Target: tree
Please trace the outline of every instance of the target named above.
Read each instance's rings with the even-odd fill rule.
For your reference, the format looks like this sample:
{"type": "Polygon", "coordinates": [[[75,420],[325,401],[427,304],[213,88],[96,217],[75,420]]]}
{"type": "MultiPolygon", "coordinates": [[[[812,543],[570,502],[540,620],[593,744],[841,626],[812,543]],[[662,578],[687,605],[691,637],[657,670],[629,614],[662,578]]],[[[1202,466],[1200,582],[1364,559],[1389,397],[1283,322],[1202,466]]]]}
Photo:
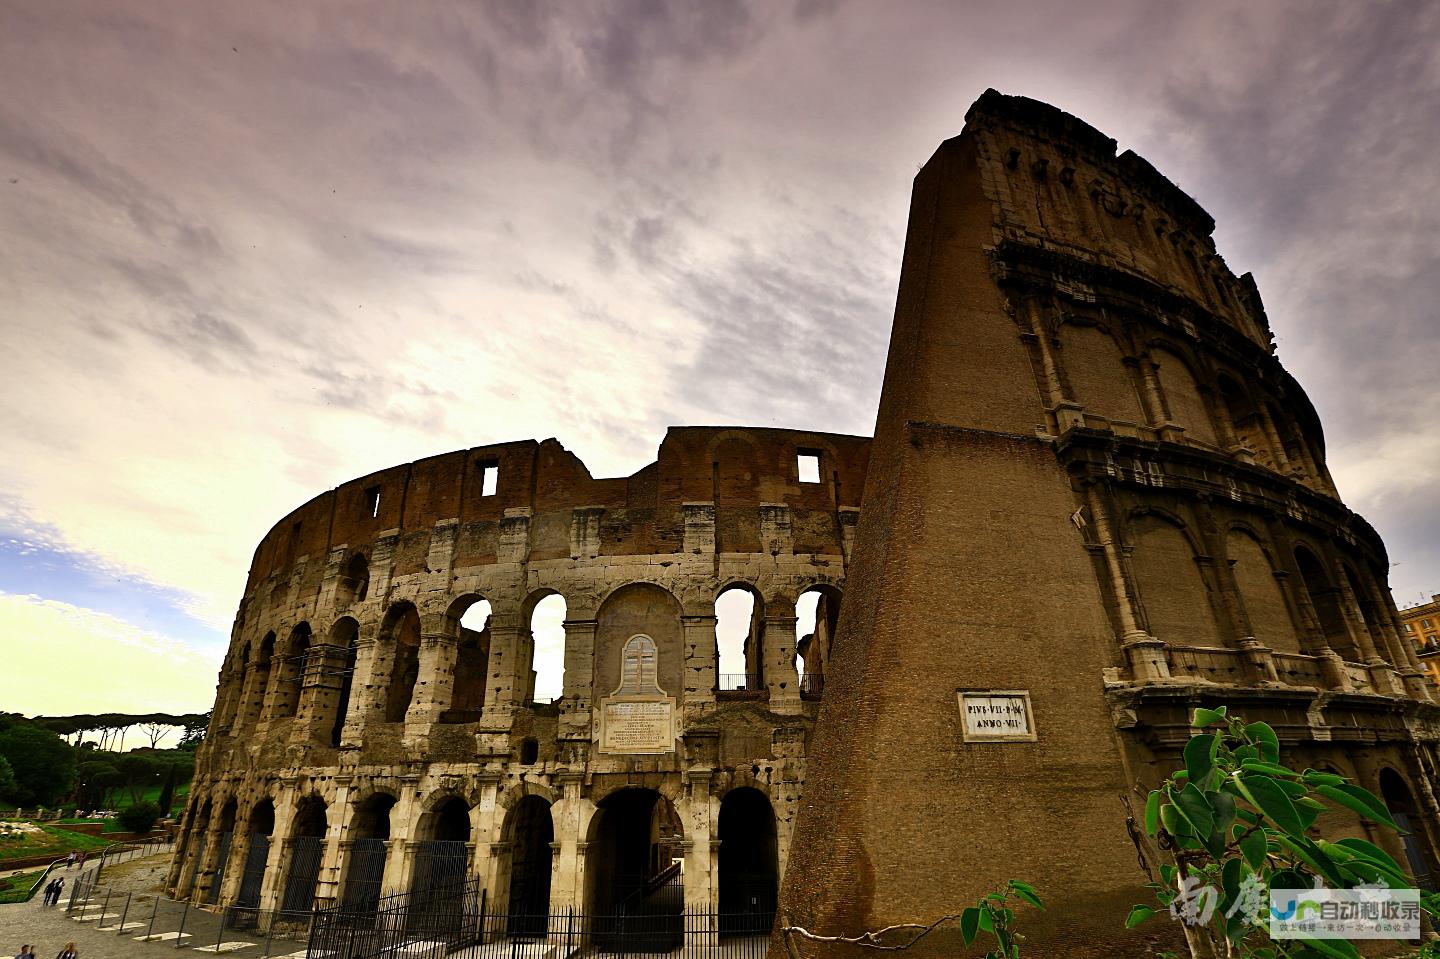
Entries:
{"type": "MultiPolygon", "coordinates": [[[[123,784],[123,778],[117,768],[107,759],[85,759],[78,764],[77,771],[78,783],[76,797],[77,805],[92,810],[108,806],[107,799],[110,790],[123,784]]],[[[87,750],[84,755],[93,755],[95,751],[87,750]]]]}
{"type": "Polygon", "coordinates": [[[28,722],[19,722],[0,731],[0,753],[9,763],[16,781],[13,799],[23,805],[55,805],[70,793],[75,780],[76,759],[74,750],[55,734],[28,722]]]}
{"type": "MultiPolygon", "coordinates": [[[[1344,838],[1333,841],[1308,835],[1319,815],[1337,805],[1389,830],[1399,829],[1379,797],[1335,774],[1309,768],[1300,773],[1281,764],[1278,735],[1268,724],[1231,717],[1221,708],[1195,710],[1193,726],[1204,731],[1190,739],[1183,752],[1184,766],[1148,795],[1144,816],[1145,832],[1173,851],[1175,861],[1160,866],[1161,881],[1150,884],[1163,908],[1187,921],[1186,933],[1196,953],[1270,959],[1359,959],[1360,954],[1348,939],[1268,938],[1270,890],[1349,889],[1374,886],[1412,890],[1416,883],[1389,854],[1363,839],[1344,838]]],[[[1135,905],[1125,925],[1136,926],[1158,911],[1146,905],[1135,905]]],[[[1440,915],[1435,896],[1421,896],[1421,907],[1432,915],[1440,915]]]]}
{"type": "Polygon", "coordinates": [[[13,770],[8,761],[0,755],[0,799],[11,801],[17,789],[18,784],[13,770]]]}
{"type": "Polygon", "coordinates": [[[159,784],[164,771],[161,762],[152,756],[136,752],[131,752],[118,757],[115,763],[132,803],[137,803],[141,801],[146,790],[159,784]]]}
{"type": "Polygon", "coordinates": [[[169,817],[173,804],[177,775],[177,764],[171,761],[167,766],[164,780],[157,804],[163,817],[169,817]]]}
{"type": "Polygon", "coordinates": [[[211,714],[208,712],[203,714],[194,714],[177,717],[183,729],[183,735],[176,748],[192,750],[199,746],[203,740],[210,721],[211,714]]]}
{"type": "Polygon", "coordinates": [[[149,832],[160,817],[160,809],[155,803],[147,801],[134,803],[119,812],[116,817],[120,824],[132,833],[142,833],[149,832]]]}

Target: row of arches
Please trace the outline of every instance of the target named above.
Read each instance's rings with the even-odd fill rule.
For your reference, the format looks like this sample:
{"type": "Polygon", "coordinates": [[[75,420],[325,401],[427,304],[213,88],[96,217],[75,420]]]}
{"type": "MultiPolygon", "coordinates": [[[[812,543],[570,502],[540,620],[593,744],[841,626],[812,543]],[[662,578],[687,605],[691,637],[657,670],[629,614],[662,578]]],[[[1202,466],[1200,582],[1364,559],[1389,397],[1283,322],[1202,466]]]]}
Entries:
{"type": "MultiPolygon", "coordinates": [[[[506,642],[496,646],[492,602],[475,593],[458,596],[428,630],[415,603],[399,599],[384,609],[369,658],[361,657],[363,627],[355,615],[341,615],[319,639],[308,621],[295,624],[283,640],[269,631],[254,649],[248,641],[240,645],[227,668],[217,722],[232,733],[258,723],[295,717],[304,706],[314,728],[334,745],[341,743],[347,721],[404,723],[422,686],[426,655],[441,655],[426,633],[436,633],[454,656],[430,682],[446,682],[449,688],[427,690],[438,722],[475,722],[491,699],[508,695],[516,703],[553,702],[564,695],[567,644],[567,600],[556,590],[541,590],[523,603],[524,626],[508,630],[506,642]],[[362,714],[351,714],[357,692],[362,693],[362,714]]],[[[833,585],[817,584],[803,590],[795,604],[794,627],[787,616],[772,624],[765,598],[752,583],[732,583],[722,589],[714,604],[717,670],[715,691],[765,691],[777,664],[772,655],[767,669],[767,629],[795,629],[797,636],[780,662],[782,675],[794,671],[803,697],[818,697],[840,607],[841,591],[833,585]]],[[[608,654],[617,641],[640,632],[654,637],[661,650],[661,686],[674,694],[683,688],[684,610],[672,592],[653,583],[632,583],[612,591],[600,606],[594,625],[594,656],[584,694],[606,695],[618,684],[618,658],[608,654]]]]}
{"type": "Polygon", "coordinates": [[[1277,653],[1318,655],[1330,649],[1350,663],[1366,663],[1378,660],[1403,669],[1414,665],[1394,626],[1394,617],[1375,576],[1366,566],[1305,539],[1272,540],[1248,525],[1236,523],[1207,540],[1175,515],[1145,507],[1132,513],[1128,525],[1128,563],[1147,633],[1174,645],[1218,647],[1242,638],[1252,638],[1277,653]]]}
{"type": "MultiPolygon", "coordinates": [[[[180,855],[189,866],[176,891],[210,903],[221,902],[245,908],[275,908],[262,899],[267,892],[283,912],[304,913],[322,904],[321,869],[331,863],[335,873],[334,897],[349,910],[375,910],[383,895],[403,891],[445,895],[491,860],[475,854],[475,810],[462,795],[441,796],[420,816],[414,836],[404,835],[398,795],[381,789],[338,807],[315,794],[299,799],[283,836],[276,836],[275,800],[263,797],[242,814],[234,797],[217,806],[210,798],[194,806],[180,855]],[[245,851],[233,861],[213,849],[245,851]],[[338,831],[328,828],[336,815],[343,817],[338,831]],[[397,867],[400,857],[408,857],[408,872],[397,867]],[[337,849],[327,846],[341,835],[337,849]]],[[[686,840],[683,822],[671,800],[654,788],[624,786],[601,798],[576,839],[585,847],[584,907],[599,938],[608,933],[607,920],[617,914],[679,917],[685,905],[683,868],[686,840]]],[[[777,821],[767,794],[752,786],[736,786],[720,797],[714,844],[714,905],[721,917],[719,933],[764,933],[773,919],[780,875],[777,821]]],[[[550,916],[557,859],[557,820],[549,797],[528,792],[506,810],[493,851],[493,872],[488,878],[490,900],[506,917],[511,936],[543,934],[550,916]]]]}
{"type": "Polygon", "coordinates": [[[1329,491],[1330,487],[1319,438],[1297,424],[1280,397],[1261,384],[1211,362],[1203,362],[1196,352],[1172,340],[1151,338],[1141,345],[1132,341],[1145,336],[1108,317],[1104,320],[1073,316],[1065,317],[1054,330],[1052,403],[1081,403],[1086,412],[1111,420],[1156,428],[1170,423],[1183,428],[1189,440],[1235,452],[1245,450],[1255,463],[1329,491]]]}

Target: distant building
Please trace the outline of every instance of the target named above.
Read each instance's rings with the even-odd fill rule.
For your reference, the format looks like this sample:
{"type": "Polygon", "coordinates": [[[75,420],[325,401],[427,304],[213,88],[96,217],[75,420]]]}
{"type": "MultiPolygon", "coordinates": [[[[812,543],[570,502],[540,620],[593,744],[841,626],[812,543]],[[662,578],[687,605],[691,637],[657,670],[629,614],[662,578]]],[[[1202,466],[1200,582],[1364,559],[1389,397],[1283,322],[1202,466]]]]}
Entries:
{"type": "Polygon", "coordinates": [[[1406,637],[1414,642],[1419,652],[1419,659],[1430,679],[1440,686],[1440,594],[1433,594],[1430,602],[1399,611],[1399,617],[1406,637]]]}

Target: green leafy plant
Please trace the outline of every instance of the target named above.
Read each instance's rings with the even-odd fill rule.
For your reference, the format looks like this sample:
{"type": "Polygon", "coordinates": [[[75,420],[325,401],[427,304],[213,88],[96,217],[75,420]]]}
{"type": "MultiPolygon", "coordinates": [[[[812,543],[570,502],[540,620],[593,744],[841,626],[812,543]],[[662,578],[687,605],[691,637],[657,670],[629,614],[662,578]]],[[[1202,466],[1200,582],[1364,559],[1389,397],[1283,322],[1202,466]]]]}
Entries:
{"type": "MultiPolygon", "coordinates": [[[[1338,806],[1389,829],[1399,830],[1384,803],[1372,793],[1338,775],[1314,769],[1295,771],[1281,763],[1279,736],[1264,722],[1247,723],[1220,708],[1195,710],[1193,726],[1202,730],[1183,749],[1184,766],[1148,795],[1144,816],[1145,832],[1173,852],[1175,862],[1160,866],[1161,881],[1150,884],[1161,907],[1135,905],[1125,923],[1133,928],[1163,909],[1189,920],[1188,935],[1208,938],[1214,954],[1266,959],[1360,959],[1354,944],[1342,939],[1269,939],[1267,922],[1271,889],[1348,888],[1375,886],[1410,889],[1416,884],[1392,857],[1373,844],[1353,837],[1330,841],[1309,835],[1319,814],[1338,806]]],[[[1439,916],[1435,897],[1422,896],[1422,909],[1439,916]]]]}
{"type": "Polygon", "coordinates": [[[155,803],[145,800],[131,805],[122,810],[117,814],[116,818],[128,831],[136,833],[145,833],[150,831],[161,815],[161,810],[155,803]]]}
{"type": "Polygon", "coordinates": [[[1013,896],[1037,909],[1044,910],[1043,904],[1033,886],[1018,880],[1011,880],[1001,889],[987,894],[978,901],[976,906],[965,909],[960,915],[960,929],[964,944],[969,947],[983,931],[995,940],[996,947],[985,953],[985,959],[1018,959],[1024,936],[1014,930],[1015,911],[1008,906],[1009,897],[1013,896]]]}

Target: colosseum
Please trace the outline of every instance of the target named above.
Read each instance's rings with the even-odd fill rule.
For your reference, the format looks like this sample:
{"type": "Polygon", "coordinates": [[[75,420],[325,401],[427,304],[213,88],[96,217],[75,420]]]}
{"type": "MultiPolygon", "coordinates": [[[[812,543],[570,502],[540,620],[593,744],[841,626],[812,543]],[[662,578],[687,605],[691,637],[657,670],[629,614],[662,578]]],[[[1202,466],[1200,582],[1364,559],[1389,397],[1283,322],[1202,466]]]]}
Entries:
{"type": "Polygon", "coordinates": [[[490,908],[542,914],[568,906],[601,913],[683,871],[683,906],[735,913],[771,913],[805,769],[805,746],[821,693],[826,650],[841,600],[870,441],[863,438],[771,429],[674,428],[660,445],[658,460],[628,478],[597,479],[556,440],[515,442],[451,453],[364,477],[318,497],[279,522],[257,548],[171,884],[176,893],[209,902],[303,911],[314,902],[356,904],[448,874],[484,876],[490,908]],[[537,697],[531,621],[552,596],[564,604],[564,664],[560,696],[537,697]],[[733,589],[753,596],[747,635],[734,663],[720,662],[715,600],[733,589]],[[796,637],[796,603],[811,592],[817,626],[796,637]]]}
{"type": "MultiPolygon", "coordinates": [[[[168,883],[178,897],[280,911],[376,903],[380,896],[468,876],[494,913],[533,918],[507,929],[544,940],[549,915],[659,909],[711,917],[706,934],[763,934],[779,911],[775,956],[859,954],[833,938],[950,915],[1012,876],[1039,884],[1051,906],[1030,933],[1041,954],[1143,956],[1175,939],[1174,929],[1125,931],[1123,918],[1164,853],[1133,829],[1134,801],[1174,767],[1195,705],[1222,705],[1276,727],[1290,761],[1339,772],[1383,796],[1407,831],[1402,837],[1336,813],[1321,821],[1327,830],[1371,838],[1431,885],[1440,830],[1434,784],[1440,716],[1387,589],[1388,558],[1378,534],[1338,498],[1316,410],[1279,360],[1257,287],[1216,255],[1209,214],[1144,161],[1080,120],[1039,102],[987,91],[917,176],[875,438],[719,426],[671,428],[654,463],[628,478],[597,479],[555,440],[480,447],[393,468],[326,492],[280,521],[257,547],[168,883]],[[539,609],[564,602],[564,677],[536,681],[534,630],[539,609]],[[728,667],[717,639],[717,598],[733,589],[753,597],[742,648],[728,667]],[[797,605],[810,592],[816,616],[797,627],[797,605]]],[[[953,930],[939,929],[913,952],[956,954],[953,930]]]]}

